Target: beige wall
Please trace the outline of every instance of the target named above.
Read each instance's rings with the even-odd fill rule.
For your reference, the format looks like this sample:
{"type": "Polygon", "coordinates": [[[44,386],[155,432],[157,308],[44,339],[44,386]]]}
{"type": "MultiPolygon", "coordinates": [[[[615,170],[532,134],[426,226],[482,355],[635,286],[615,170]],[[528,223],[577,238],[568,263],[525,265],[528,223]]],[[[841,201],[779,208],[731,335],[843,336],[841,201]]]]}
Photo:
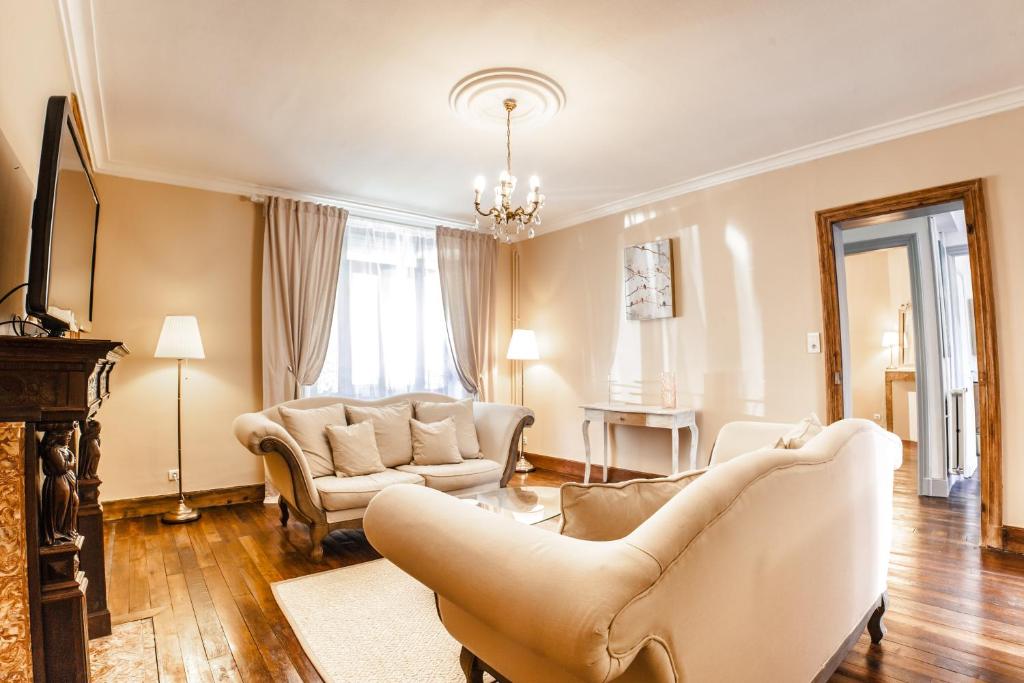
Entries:
{"type": "MultiPolygon", "coordinates": [[[[879,415],[877,422],[885,427],[885,372],[891,361],[889,350],[881,347],[883,332],[898,330],[898,311],[900,304],[910,301],[910,278],[907,248],[899,247],[850,255],[845,258],[845,269],[850,338],[853,413],[855,417],[872,420],[879,415]]],[[[897,382],[893,386],[893,431],[905,440],[910,438],[907,397],[908,389],[913,391],[913,383],[897,382]]],[[[907,339],[913,343],[912,316],[907,315],[907,339]]],[[[907,348],[908,364],[912,364],[912,353],[907,348]]],[[[894,355],[895,363],[899,363],[898,355],[894,355]]]]}
{"type": "MultiPolygon", "coordinates": [[[[796,420],[810,411],[825,412],[822,355],[805,353],[805,332],[821,330],[821,311],[814,216],[815,210],[975,177],[986,178],[1003,390],[1006,523],[1024,526],[1024,434],[1013,417],[1024,412],[1024,354],[1016,353],[1016,341],[1024,336],[1024,315],[1015,294],[1024,287],[1024,272],[1012,262],[1024,251],[1024,232],[1016,227],[1024,215],[1024,108],[830,157],[674,198],[536,238],[523,244],[522,303],[524,325],[537,330],[543,359],[527,368],[527,402],[538,413],[537,425],[530,431],[531,451],[581,460],[580,403],[604,398],[607,375],[617,371],[628,379],[655,378],[663,369],[677,372],[679,403],[700,409],[701,451],[705,458],[720,426],[738,419],[796,420]],[[672,237],[676,251],[678,317],[664,321],[626,322],[622,308],[622,248],[659,237],[672,237]]],[[[659,472],[669,470],[668,434],[620,427],[612,463],[624,467],[659,472]]]]}
{"type": "Polygon", "coordinates": [[[263,482],[262,462],[239,445],[231,432],[231,422],[238,414],[260,408],[260,292],[262,217],[258,206],[238,196],[100,175],[97,180],[102,206],[98,243],[93,337],[122,340],[132,354],[118,365],[112,378],[112,396],[99,415],[103,424],[102,497],[106,500],[172,493],[177,485],[167,480],[167,470],[176,467],[176,366],[173,360],[152,358],[165,314],[192,314],[198,317],[207,359],[189,362],[183,421],[184,477],[185,489],[198,490],[263,482]]]}

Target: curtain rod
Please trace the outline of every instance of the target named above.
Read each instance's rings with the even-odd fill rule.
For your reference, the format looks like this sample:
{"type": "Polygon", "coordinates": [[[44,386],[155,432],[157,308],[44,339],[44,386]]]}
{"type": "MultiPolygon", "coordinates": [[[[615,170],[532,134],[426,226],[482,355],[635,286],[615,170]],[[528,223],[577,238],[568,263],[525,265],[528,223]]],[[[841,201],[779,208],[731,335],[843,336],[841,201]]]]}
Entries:
{"type": "MultiPolygon", "coordinates": [[[[461,229],[474,229],[473,224],[462,221],[453,220],[439,216],[433,216],[410,211],[352,201],[340,200],[322,196],[284,193],[275,196],[301,201],[306,201],[338,207],[348,210],[351,216],[392,223],[399,225],[435,229],[439,224],[461,229]]],[[[267,204],[268,194],[252,193],[247,198],[255,204],[267,204]]]]}

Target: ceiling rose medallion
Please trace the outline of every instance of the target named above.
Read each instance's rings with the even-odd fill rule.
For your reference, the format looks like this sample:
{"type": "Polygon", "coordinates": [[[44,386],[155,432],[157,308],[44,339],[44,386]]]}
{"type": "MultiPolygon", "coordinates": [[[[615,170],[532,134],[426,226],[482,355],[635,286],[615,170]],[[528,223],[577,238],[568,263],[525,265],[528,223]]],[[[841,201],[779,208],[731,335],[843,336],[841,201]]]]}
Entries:
{"type": "Polygon", "coordinates": [[[531,177],[525,206],[513,206],[512,197],[517,185],[517,178],[512,174],[511,151],[511,129],[513,121],[526,128],[549,120],[564,106],[565,96],[560,86],[547,76],[523,69],[500,68],[486,70],[469,75],[458,82],[450,93],[450,106],[457,115],[477,125],[492,126],[497,123],[504,124],[506,135],[506,164],[494,189],[494,205],[487,209],[481,208],[482,196],[487,184],[484,176],[478,176],[474,183],[474,210],[477,215],[476,226],[480,229],[480,216],[490,220],[490,225],[485,228],[496,238],[508,242],[525,231],[528,238],[535,236],[535,226],[541,224],[540,212],[546,197],[540,190],[540,179],[535,175],[531,177]]]}

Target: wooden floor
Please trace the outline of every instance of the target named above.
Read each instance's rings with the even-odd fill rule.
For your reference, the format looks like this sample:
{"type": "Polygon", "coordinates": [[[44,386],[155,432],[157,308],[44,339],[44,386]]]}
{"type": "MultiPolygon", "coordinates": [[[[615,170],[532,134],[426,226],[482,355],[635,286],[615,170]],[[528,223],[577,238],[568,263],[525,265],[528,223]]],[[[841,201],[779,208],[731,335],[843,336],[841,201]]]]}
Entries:
{"type": "MultiPolygon", "coordinates": [[[[285,530],[279,525],[276,505],[247,504],[205,510],[201,521],[187,526],[164,526],[154,517],[121,520],[107,524],[107,559],[110,609],[116,621],[153,616],[162,681],[321,681],[274,601],[270,588],[272,582],[378,558],[359,531],[337,532],[327,540],[324,563],[307,561],[308,537],[294,521],[285,530]]],[[[1024,681],[1024,557],[978,550],[978,482],[961,482],[948,500],[920,498],[915,494],[916,453],[911,445],[897,478],[894,545],[889,578],[890,607],[887,615],[888,635],[881,646],[871,646],[865,635],[832,680],[836,681],[1024,681]]],[[[570,479],[562,475],[539,471],[512,482],[555,485],[570,479]]]]}

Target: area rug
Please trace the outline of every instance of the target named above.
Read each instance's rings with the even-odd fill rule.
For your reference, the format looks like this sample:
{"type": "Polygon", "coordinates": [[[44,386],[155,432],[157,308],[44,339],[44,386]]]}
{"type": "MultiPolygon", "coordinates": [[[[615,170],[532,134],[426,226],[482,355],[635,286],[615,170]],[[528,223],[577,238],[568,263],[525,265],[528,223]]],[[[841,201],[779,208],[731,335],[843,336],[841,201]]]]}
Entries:
{"type": "Polygon", "coordinates": [[[327,683],[379,681],[422,681],[463,683],[465,678],[459,665],[460,645],[446,632],[437,615],[433,593],[385,558],[271,584],[277,601],[313,664],[327,683]]]}
{"type": "Polygon", "coordinates": [[[159,679],[153,621],[152,618],[144,618],[113,625],[111,635],[89,641],[89,658],[92,683],[157,683],[159,679]]]}

